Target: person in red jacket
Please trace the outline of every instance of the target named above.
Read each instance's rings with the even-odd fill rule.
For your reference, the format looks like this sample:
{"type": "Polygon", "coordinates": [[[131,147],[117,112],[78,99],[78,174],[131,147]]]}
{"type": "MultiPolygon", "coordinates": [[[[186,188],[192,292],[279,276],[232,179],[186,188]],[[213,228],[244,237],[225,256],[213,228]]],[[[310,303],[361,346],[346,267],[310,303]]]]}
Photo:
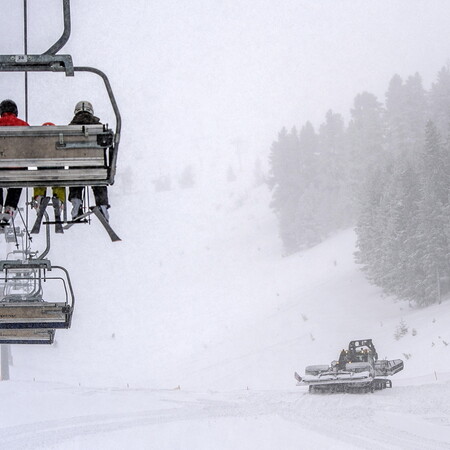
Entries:
{"type": "MultiPolygon", "coordinates": [[[[18,109],[16,103],[9,99],[5,99],[0,104],[0,126],[29,126],[28,123],[18,118],[18,109]]],[[[17,207],[22,190],[22,188],[8,188],[5,203],[3,203],[3,189],[0,189],[0,212],[4,204],[5,207],[4,212],[9,215],[12,216],[17,207]]]]}

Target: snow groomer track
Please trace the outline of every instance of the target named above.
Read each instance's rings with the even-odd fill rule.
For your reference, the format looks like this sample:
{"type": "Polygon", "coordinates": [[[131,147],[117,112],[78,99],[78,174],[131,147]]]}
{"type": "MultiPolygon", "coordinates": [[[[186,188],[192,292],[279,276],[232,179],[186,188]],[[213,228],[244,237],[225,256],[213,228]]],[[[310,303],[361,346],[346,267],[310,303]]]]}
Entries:
{"type": "Polygon", "coordinates": [[[405,385],[370,396],[339,394],[334,395],[310,396],[305,388],[282,391],[239,391],[219,393],[204,393],[175,391],[76,389],[59,385],[23,383],[20,387],[26,395],[19,397],[14,393],[20,383],[1,384],[0,390],[5,406],[1,415],[0,447],[5,449],[90,448],[125,448],[127,442],[133,442],[132,448],[148,448],[169,449],[176,448],[180,441],[184,442],[183,448],[207,448],[207,442],[215,442],[214,447],[220,449],[238,448],[255,449],[316,449],[450,449],[449,409],[450,383],[446,383],[419,385],[405,385]],[[13,417],[26,408],[31,412],[40,409],[41,420],[29,422],[24,414],[21,418],[13,417]],[[60,401],[71,403],[71,417],[67,416],[61,406],[60,401]],[[13,412],[8,419],[6,411],[13,412]]]}

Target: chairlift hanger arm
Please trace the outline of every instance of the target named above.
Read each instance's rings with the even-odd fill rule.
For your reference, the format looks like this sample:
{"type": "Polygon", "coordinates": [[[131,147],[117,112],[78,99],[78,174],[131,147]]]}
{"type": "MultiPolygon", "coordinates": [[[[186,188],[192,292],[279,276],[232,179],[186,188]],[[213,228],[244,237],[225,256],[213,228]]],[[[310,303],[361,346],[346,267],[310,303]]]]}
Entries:
{"type": "Polygon", "coordinates": [[[119,109],[113,92],[108,78],[105,73],[95,68],[84,66],[77,66],[79,67],[74,67],[74,71],[79,72],[90,72],[95,74],[99,76],[103,79],[115,116],[116,120],[116,126],[114,140],[114,146],[112,147],[112,151],[110,165],[111,169],[109,175],[110,184],[113,184],[114,181],[116,168],[118,151],[121,134],[121,117],[119,109]]]}
{"type": "MultiPolygon", "coordinates": [[[[21,71],[25,72],[34,71],[59,71],[64,70],[67,76],[73,76],[73,63],[70,55],[56,55],[64,46],[68,42],[71,32],[70,0],[63,0],[64,29],[60,39],[41,55],[28,55],[26,50],[27,46],[25,42],[25,55],[4,55],[0,56],[0,71],[21,71]]],[[[25,41],[26,43],[26,13],[27,7],[25,1],[25,41]]]]}
{"type": "Polygon", "coordinates": [[[105,85],[111,104],[113,108],[116,119],[115,141],[115,146],[119,146],[118,145],[120,141],[121,131],[121,116],[108,78],[105,73],[98,69],[90,67],[84,66],[77,66],[73,68],[75,72],[90,72],[95,74],[101,77],[105,85]]]}
{"type": "MultiPolygon", "coordinates": [[[[69,274],[67,270],[64,267],[60,266],[53,265],[52,268],[58,269],[62,270],[65,274],[67,283],[69,290],[68,296],[70,299],[68,302],[68,307],[69,305],[71,311],[73,312],[75,304],[75,297],[69,274]]],[[[70,314],[69,323],[69,327],[71,322],[72,314],[70,314]]]]}
{"type": "Polygon", "coordinates": [[[64,30],[62,35],[58,41],[51,47],[42,54],[46,55],[55,55],[58,51],[62,49],[67,42],[70,36],[71,30],[70,2],[70,0],[63,0],[63,4],[64,26],[64,30]]]}
{"type": "MultiPolygon", "coordinates": [[[[71,55],[60,55],[56,54],[67,42],[71,34],[70,0],[63,0],[64,30],[59,40],[42,55],[27,55],[26,44],[24,54],[6,55],[0,55],[0,72],[44,72],[65,72],[66,76],[73,76],[75,71],[82,72],[91,72],[102,78],[108,94],[116,118],[116,128],[113,138],[112,145],[108,145],[108,153],[104,152],[105,164],[100,170],[96,162],[93,170],[83,176],[85,172],[77,173],[73,171],[68,175],[66,171],[56,173],[52,168],[50,177],[41,171],[39,174],[54,182],[55,187],[59,181],[67,186],[76,185],[101,185],[105,184],[113,185],[115,176],[118,150],[121,134],[121,116],[108,78],[104,72],[91,67],[74,67],[71,55]]],[[[23,179],[15,179],[18,173],[8,173],[4,172],[0,178],[0,186],[6,183],[8,187],[21,186],[43,186],[44,180],[30,180],[37,177],[27,173],[23,179]]],[[[26,1],[25,3],[25,24],[26,22],[26,1]]],[[[19,131],[15,131],[14,136],[18,136],[19,131]]],[[[27,77],[26,79],[26,94],[27,92],[27,77]]],[[[72,168],[76,166],[66,164],[72,168]]],[[[16,168],[20,166],[12,166],[16,168]]]]}
{"type": "Polygon", "coordinates": [[[105,73],[98,69],[92,67],[82,66],[74,67],[71,55],[0,55],[0,72],[22,72],[43,71],[60,72],[65,71],[67,76],[73,76],[75,71],[80,72],[90,72],[96,74],[102,78],[115,114],[116,120],[115,145],[118,146],[120,141],[121,123],[121,116],[108,78],[105,73]]]}

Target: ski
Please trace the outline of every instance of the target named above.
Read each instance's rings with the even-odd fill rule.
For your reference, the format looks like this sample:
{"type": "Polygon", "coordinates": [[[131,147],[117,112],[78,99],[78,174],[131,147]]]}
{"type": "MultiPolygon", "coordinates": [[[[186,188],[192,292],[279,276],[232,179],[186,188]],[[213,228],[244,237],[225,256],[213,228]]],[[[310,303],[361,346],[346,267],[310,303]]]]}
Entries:
{"type": "Polygon", "coordinates": [[[64,233],[64,232],[61,219],[61,202],[58,198],[54,197],[53,196],[52,202],[54,210],[55,222],[55,233],[64,233]]]}
{"type": "Polygon", "coordinates": [[[87,212],[82,214],[78,216],[73,220],[67,223],[63,228],[65,230],[66,230],[70,229],[73,225],[81,223],[85,223],[85,219],[91,215],[92,213],[93,215],[93,211],[89,211],[87,212]]]}
{"type": "Polygon", "coordinates": [[[50,197],[47,197],[47,196],[42,199],[38,209],[37,214],[36,220],[33,227],[31,231],[31,234],[37,234],[39,233],[43,217],[50,200],[50,197]]]}
{"type": "Polygon", "coordinates": [[[120,237],[116,234],[106,219],[101,212],[98,206],[92,207],[92,211],[99,220],[109,235],[111,239],[113,242],[120,241],[121,241],[120,237]]]}

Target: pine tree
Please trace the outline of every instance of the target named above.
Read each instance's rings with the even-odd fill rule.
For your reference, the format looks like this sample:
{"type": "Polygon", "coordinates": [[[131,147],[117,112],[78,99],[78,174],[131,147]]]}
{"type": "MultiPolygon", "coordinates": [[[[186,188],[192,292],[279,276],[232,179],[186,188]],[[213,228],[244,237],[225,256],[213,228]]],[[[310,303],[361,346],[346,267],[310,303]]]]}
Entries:
{"type": "Polygon", "coordinates": [[[348,188],[348,181],[349,175],[347,169],[348,165],[346,159],[344,122],[341,114],[335,114],[330,110],[326,113],[325,122],[320,126],[318,137],[319,156],[319,161],[317,165],[317,178],[322,194],[322,201],[325,213],[324,222],[326,226],[327,233],[343,226],[348,226],[353,223],[354,217],[352,214],[353,209],[351,203],[351,194],[348,188]]]}
{"type": "Polygon", "coordinates": [[[407,147],[407,127],[405,114],[406,106],[406,95],[403,81],[397,73],[390,81],[385,102],[386,107],[385,112],[386,137],[387,145],[391,154],[398,155],[404,153],[407,147]]]}
{"type": "Polygon", "coordinates": [[[415,75],[407,78],[404,89],[405,91],[405,109],[404,113],[406,121],[406,143],[409,151],[414,153],[413,157],[416,157],[422,150],[425,143],[425,128],[429,111],[426,91],[424,90],[421,77],[417,72],[415,75]]]}
{"type": "Polygon", "coordinates": [[[351,111],[351,120],[348,126],[346,137],[346,141],[348,148],[347,152],[348,170],[348,182],[354,199],[356,204],[360,187],[363,183],[367,175],[368,169],[378,164],[385,158],[384,145],[384,136],[385,132],[383,118],[383,109],[381,104],[373,94],[364,92],[357,95],[354,101],[354,107],[351,111]]]}
{"type": "Polygon", "coordinates": [[[286,253],[291,253],[296,251],[300,248],[299,233],[299,228],[296,218],[298,202],[301,192],[300,161],[300,151],[297,131],[294,127],[289,134],[284,127],[278,135],[278,140],[272,144],[269,162],[270,162],[269,185],[273,191],[271,206],[277,215],[279,222],[279,230],[283,245],[286,253]]]}
{"type": "Polygon", "coordinates": [[[437,77],[437,81],[433,83],[429,94],[430,117],[439,131],[442,135],[448,132],[448,128],[450,123],[450,65],[448,64],[439,71],[437,77]]]}
{"type": "Polygon", "coordinates": [[[419,204],[418,244],[416,254],[420,265],[419,272],[422,276],[416,284],[417,300],[420,304],[429,304],[439,300],[441,293],[440,279],[449,275],[448,255],[449,247],[446,232],[449,218],[447,213],[449,185],[448,176],[446,168],[447,164],[445,152],[441,142],[440,136],[433,122],[428,122],[426,128],[426,142],[424,151],[421,178],[421,198],[419,204]]]}

